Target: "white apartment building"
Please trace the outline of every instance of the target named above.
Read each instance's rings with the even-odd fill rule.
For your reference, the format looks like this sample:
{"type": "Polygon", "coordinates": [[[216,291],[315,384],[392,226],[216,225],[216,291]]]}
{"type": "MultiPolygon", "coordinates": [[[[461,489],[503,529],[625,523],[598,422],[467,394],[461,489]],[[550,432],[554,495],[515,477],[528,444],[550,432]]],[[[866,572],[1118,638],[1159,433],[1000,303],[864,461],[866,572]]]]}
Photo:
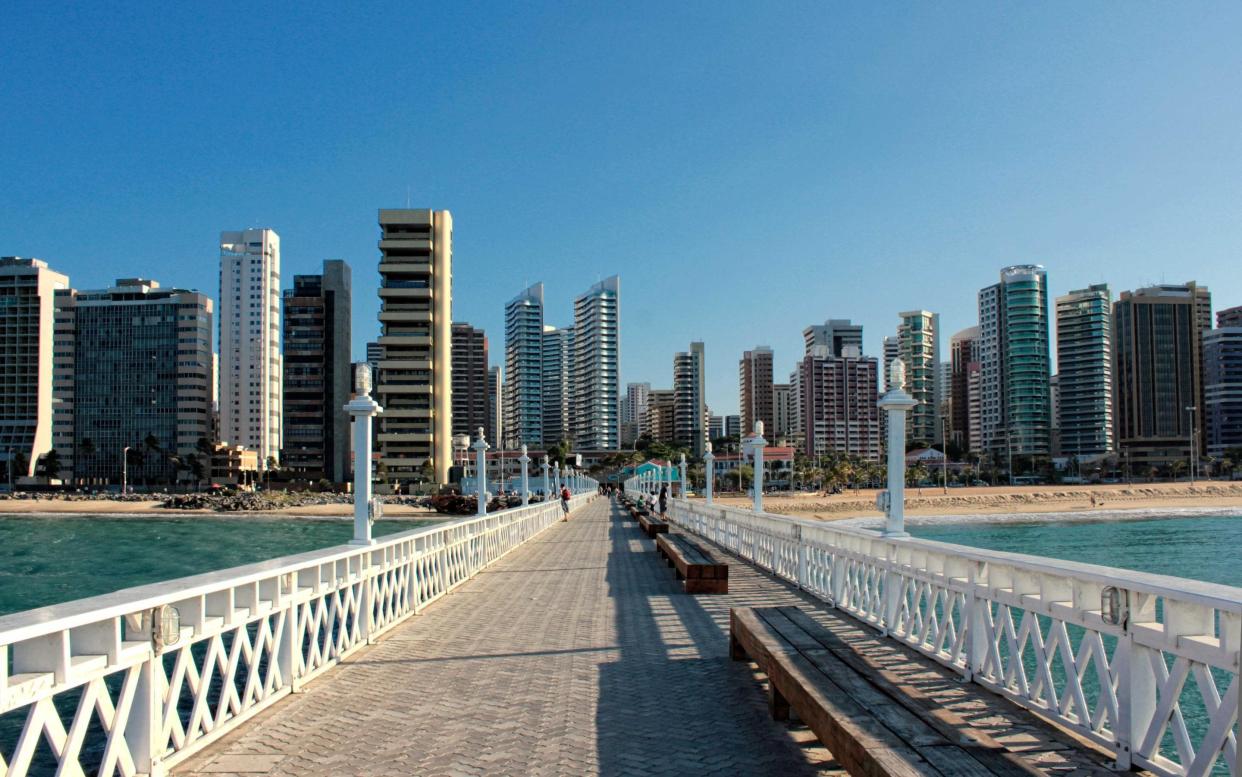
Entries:
{"type": "Polygon", "coordinates": [[[620,346],[620,277],[615,275],[596,284],[575,299],[573,357],[571,377],[571,422],[574,434],[574,447],[579,449],[602,450],[616,450],[620,448],[619,398],[620,394],[619,352],[620,346]]]}
{"type": "Polygon", "coordinates": [[[53,448],[53,343],[55,291],[68,288],[68,276],[53,272],[42,260],[16,257],[1,257],[0,262],[0,362],[3,366],[4,379],[0,383],[0,455],[7,464],[0,476],[7,476],[9,461],[24,462],[24,468],[12,470],[14,478],[33,475],[39,458],[53,448]]]}
{"type": "Polygon", "coordinates": [[[271,228],[221,232],[220,240],[219,346],[220,350],[219,389],[220,439],[230,445],[242,445],[256,452],[261,470],[269,460],[278,460],[282,443],[282,392],[280,238],[271,228]]]}

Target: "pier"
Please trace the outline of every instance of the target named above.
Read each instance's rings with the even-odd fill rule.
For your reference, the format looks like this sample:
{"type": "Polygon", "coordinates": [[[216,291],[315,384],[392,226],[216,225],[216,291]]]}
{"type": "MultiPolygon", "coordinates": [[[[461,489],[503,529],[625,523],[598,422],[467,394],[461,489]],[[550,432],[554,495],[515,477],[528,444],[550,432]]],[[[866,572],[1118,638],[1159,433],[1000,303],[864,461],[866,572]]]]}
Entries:
{"type": "Polygon", "coordinates": [[[1115,571],[1146,618],[1108,627],[1093,567],[1069,577],[1060,561],[1029,571],[1030,559],[908,539],[886,540],[873,533],[673,499],[669,517],[674,529],[710,546],[730,567],[728,594],[687,595],[628,513],[615,501],[582,493],[565,523],[556,504],[537,504],[385,538],[369,548],[343,547],[0,618],[0,642],[14,671],[4,679],[0,720],[21,719],[16,747],[2,753],[9,775],[40,773],[39,763],[67,774],[842,774],[843,767],[802,722],[773,720],[756,665],[729,659],[730,611],[746,607],[797,607],[827,629],[895,687],[906,688],[960,726],[962,740],[1000,745],[1018,769],[1057,775],[1107,774],[1121,760],[1159,774],[1236,774],[1237,659],[1240,600],[1236,589],[1192,583],[1172,592],[1170,579],[1115,571]],[[1127,714],[1134,732],[1128,752],[1112,745],[1127,714]],[[172,605],[179,616],[175,636],[166,632],[172,605]],[[1186,726],[1191,714],[1207,715],[1206,726],[1186,726]],[[1075,682],[1056,666],[1067,659],[1075,682]],[[986,609],[994,623],[975,627],[986,609]],[[1089,679],[1104,671],[1105,690],[1089,679]]]}

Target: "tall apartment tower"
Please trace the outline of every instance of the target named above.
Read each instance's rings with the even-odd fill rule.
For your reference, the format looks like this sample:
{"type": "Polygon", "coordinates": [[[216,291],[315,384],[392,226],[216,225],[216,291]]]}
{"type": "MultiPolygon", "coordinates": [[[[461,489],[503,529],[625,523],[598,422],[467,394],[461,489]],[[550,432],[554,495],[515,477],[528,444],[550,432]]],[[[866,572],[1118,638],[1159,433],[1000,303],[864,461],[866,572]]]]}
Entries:
{"type": "Polygon", "coordinates": [[[211,438],[212,300],[202,293],[180,289],[163,289],[153,280],[120,278],[112,288],[92,291],[60,290],[56,291],[56,359],[53,388],[56,448],[63,467],[78,483],[122,483],[124,447],[131,447],[128,475],[134,481],[172,482],[179,476],[174,456],[189,462],[191,455],[210,473],[210,462],[202,462],[200,440],[211,438]]]}
{"type": "Polygon", "coordinates": [[[900,321],[897,336],[899,354],[906,366],[906,389],[918,403],[909,413],[907,423],[907,440],[927,445],[940,440],[942,432],[940,428],[940,377],[939,373],[940,353],[939,315],[925,310],[899,312],[900,321]]]}
{"type": "Polygon", "coordinates": [[[644,424],[641,434],[648,437],[654,441],[670,443],[674,442],[675,434],[675,391],[671,389],[652,389],[648,394],[647,410],[644,416],[644,424]]]}
{"type": "Polygon", "coordinates": [[[1204,406],[1202,428],[1205,439],[1204,447],[1208,455],[1218,459],[1225,458],[1229,450],[1242,447],[1242,308],[1235,307],[1217,313],[1217,328],[1203,332],[1203,354],[1204,406]]]}
{"type": "Polygon", "coordinates": [[[53,388],[55,293],[68,287],[68,277],[49,269],[47,263],[37,259],[4,256],[0,260],[0,362],[3,366],[4,379],[0,383],[0,455],[7,469],[10,460],[25,464],[24,468],[13,467],[14,477],[34,475],[38,459],[53,448],[53,388]]]}
{"type": "Polygon", "coordinates": [[[1140,473],[1151,467],[1167,467],[1179,461],[1189,462],[1191,432],[1201,419],[1193,418],[1204,407],[1202,385],[1202,355],[1203,323],[1211,321],[1211,302],[1209,289],[1192,282],[1182,285],[1164,285],[1123,292],[1113,306],[1112,335],[1114,354],[1114,396],[1118,447],[1131,467],[1140,473]]]}
{"type": "Polygon", "coordinates": [[[282,467],[307,480],[328,479],[336,484],[349,480],[351,468],[350,418],[343,408],[350,398],[352,386],[351,340],[351,270],[343,260],[325,260],[321,275],[296,275],[292,289],[285,290],[283,314],[285,354],[283,376],[283,432],[282,467]]]}
{"type": "Polygon", "coordinates": [[[855,345],[845,346],[842,356],[833,356],[827,345],[813,345],[799,366],[799,406],[803,415],[801,420],[803,453],[811,457],[836,452],[856,455],[869,460],[879,460],[881,455],[879,410],[877,405],[878,385],[878,363],[876,359],[862,356],[855,345]]]}
{"type": "Polygon", "coordinates": [[[616,450],[620,448],[619,402],[620,392],[619,354],[620,350],[620,277],[615,275],[596,284],[575,299],[570,411],[574,448],[585,450],[616,450]]]}
{"type": "Polygon", "coordinates": [[[822,325],[811,325],[803,330],[806,352],[809,353],[812,347],[817,345],[826,347],[830,356],[842,356],[846,347],[854,346],[859,354],[863,352],[863,328],[861,324],[853,324],[849,319],[830,319],[822,325]]]}
{"type": "Polygon", "coordinates": [[[1094,284],[1084,289],[1074,290],[1056,299],[1057,362],[1057,385],[1058,395],[1056,424],[1059,429],[1060,452],[1062,456],[1087,457],[1104,455],[1114,451],[1113,385],[1111,295],[1107,284],[1094,284]]]}
{"type": "Polygon", "coordinates": [[[543,370],[542,378],[543,388],[543,435],[545,448],[571,439],[570,412],[570,384],[573,338],[573,330],[545,325],[542,338],[543,370]]]}
{"type": "Polygon", "coordinates": [[[379,365],[383,358],[384,351],[382,346],[377,342],[373,341],[366,344],[366,362],[372,373],[372,382],[373,386],[378,385],[379,377],[379,365]]]}
{"type": "Polygon", "coordinates": [[[452,363],[452,435],[466,435],[475,438],[481,426],[486,431],[490,425],[489,420],[488,382],[489,374],[489,345],[485,331],[466,322],[454,322],[451,335],[452,341],[451,359],[452,363]]]}
{"type": "Polygon", "coordinates": [[[220,347],[219,390],[220,439],[230,444],[246,446],[256,452],[261,470],[278,458],[282,444],[282,391],[280,238],[271,228],[221,232],[220,240],[220,276],[219,343],[220,347]]]}
{"type": "Polygon", "coordinates": [[[488,403],[489,411],[488,422],[485,426],[485,433],[488,440],[505,440],[505,434],[503,420],[503,385],[502,370],[498,365],[489,368],[488,377],[488,403]]]}
{"type": "MultiPolygon", "coordinates": [[[[900,344],[898,338],[894,336],[884,337],[882,342],[883,370],[883,374],[881,377],[883,391],[891,390],[893,387],[888,385],[888,378],[890,374],[890,366],[900,355],[900,344]]],[[[882,418],[887,417],[883,413],[882,418]]]]}
{"type": "Polygon", "coordinates": [[[1046,272],[1041,265],[1017,265],[1001,269],[1000,282],[979,291],[979,309],[981,381],[981,445],[1001,461],[1010,456],[1045,456],[1050,454],[1051,414],[1049,379],[1050,375],[1049,308],[1046,272]]]}
{"type": "Polygon", "coordinates": [[[950,439],[965,450],[971,451],[970,429],[971,425],[971,407],[977,404],[977,396],[972,406],[972,389],[970,379],[971,364],[978,366],[979,327],[975,326],[963,330],[953,335],[950,341],[950,439]]]}
{"type": "Polygon", "coordinates": [[[631,445],[637,440],[641,433],[647,409],[648,397],[651,387],[651,383],[629,383],[626,387],[626,393],[621,402],[622,445],[631,445]]]}
{"type": "Polygon", "coordinates": [[[380,463],[386,467],[389,479],[402,486],[429,479],[445,484],[452,461],[452,362],[451,358],[452,220],[450,212],[424,209],[380,209],[378,216],[380,231],[380,340],[383,352],[376,394],[385,411],[377,418],[380,463]]]}
{"type": "Polygon", "coordinates": [[[543,444],[543,342],[544,320],[544,288],[541,282],[527,288],[508,302],[505,309],[505,353],[504,388],[505,448],[515,448],[523,443],[536,448],[543,444]]]}
{"type": "Polygon", "coordinates": [[[775,421],[773,403],[774,396],[773,353],[769,346],[758,346],[751,350],[745,351],[739,363],[740,405],[743,435],[751,433],[754,429],[755,421],[764,422],[765,433],[772,433],[775,421]]]}
{"type": "Polygon", "coordinates": [[[707,436],[707,408],[705,398],[705,350],[703,341],[690,342],[689,351],[677,353],[674,357],[673,367],[674,415],[674,438],[677,443],[688,446],[695,457],[701,457],[706,450],[707,436]]]}
{"type": "Polygon", "coordinates": [[[773,405],[774,421],[772,433],[775,439],[787,439],[795,430],[795,419],[797,404],[793,399],[793,388],[791,383],[773,384],[773,405]]]}

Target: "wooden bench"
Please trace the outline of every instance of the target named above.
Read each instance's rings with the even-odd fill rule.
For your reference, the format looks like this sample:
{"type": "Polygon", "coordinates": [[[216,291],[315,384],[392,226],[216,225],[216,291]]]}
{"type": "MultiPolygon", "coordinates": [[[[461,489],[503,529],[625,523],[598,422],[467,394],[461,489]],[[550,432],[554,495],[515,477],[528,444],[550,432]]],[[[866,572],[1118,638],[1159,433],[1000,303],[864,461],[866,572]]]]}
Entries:
{"type": "Polygon", "coordinates": [[[668,523],[664,521],[657,516],[648,512],[642,511],[637,512],[637,520],[641,530],[651,538],[656,538],[656,534],[664,534],[668,532],[668,523]]]}
{"type": "Polygon", "coordinates": [[[683,580],[686,593],[692,594],[703,593],[728,593],[728,564],[719,561],[700,545],[685,535],[664,533],[656,537],[657,550],[676,571],[678,579],[683,580]]]}
{"type": "Polygon", "coordinates": [[[768,677],[770,710],[775,719],[785,720],[792,708],[851,775],[1025,775],[1042,774],[996,741],[882,667],[873,663],[796,607],[732,608],[730,623],[730,650],[733,660],[752,659],[768,677]]]}

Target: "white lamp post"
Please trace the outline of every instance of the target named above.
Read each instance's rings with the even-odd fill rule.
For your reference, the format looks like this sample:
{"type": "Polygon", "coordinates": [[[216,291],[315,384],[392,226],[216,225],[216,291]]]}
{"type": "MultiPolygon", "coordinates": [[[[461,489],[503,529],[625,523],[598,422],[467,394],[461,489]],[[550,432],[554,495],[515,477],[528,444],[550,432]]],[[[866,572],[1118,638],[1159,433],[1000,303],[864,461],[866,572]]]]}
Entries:
{"type": "Polygon", "coordinates": [[[545,502],[549,497],[550,492],[549,469],[549,461],[546,455],[542,457],[542,471],[543,487],[542,491],[545,502]]]}
{"type": "Polygon", "coordinates": [[[680,457],[680,492],[679,497],[683,499],[687,499],[687,485],[686,462],[686,458],[683,452],[680,457]]]}
{"type": "Polygon", "coordinates": [[[476,452],[476,461],[478,493],[477,502],[477,516],[483,516],[487,515],[487,498],[486,485],[487,477],[486,452],[490,447],[484,438],[484,428],[478,427],[478,439],[472,447],[476,452]]]}
{"type": "Polygon", "coordinates": [[[523,506],[529,505],[529,491],[528,466],[531,460],[528,455],[527,444],[521,445],[521,455],[518,460],[521,466],[521,502],[523,506]]]}
{"type": "Polygon", "coordinates": [[[879,401],[879,407],[888,413],[888,445],[887,468],[888,490],[878,498],[886,514],[886,525],[882,535],[887,538],[898,538],[910,536],[904,529],[904,506],[906,414],[919,403],[904,390],[905,380],[905,364],[898,358],[891,363],[889,378],[890,389],[879,401]]]}
{"type": "Polygon", "coordinates": [[[370,397],[371,385],[371,375],[369,365],[363,364],[356,367],[355,382],[358,387],[358,395],[342,408],[353,417],[354,425],[355,470],[354,475],[354,534],[351,544],[360,545],[372,545],[371,525],[374,512],[378,512],[378,507],[372,501],[371,459],[372,419],[384,409],[370,397]]]}
{"type": "Polygon", "coordinates": [[[706,443],[704,456],[705,474],[705,502],[709,505],[713,503],[714,471],[714,455],[712,451],[712,445],[710,441],[706,443]]]}
{"type": "Polygon", "coordinates": [[[553,483],[555,492],[559,498],[561,490],[561,480],[560,461],[553,463],[553,483]]]}
{"type": "Polygon", "coordinates": [[[756,421],[754,427],[754,433],[749,440],[749,445],[753,458],[753,497],[754,511],[758,513],[763,512],[764,449],[768,442],[763,438],[764,426],[763,421],[756,421]]]}
{"type": "MultiPolygon", "coordinates": [[[[123,447],[123,460],[122,497],[127,493],[128,480],[127,476],[128,462],[128,452],[132,449],[128,446],[123,447]]],[[[12,449],[10,449],[10,492],[13,492],[12,475],[12,449]]]]}

